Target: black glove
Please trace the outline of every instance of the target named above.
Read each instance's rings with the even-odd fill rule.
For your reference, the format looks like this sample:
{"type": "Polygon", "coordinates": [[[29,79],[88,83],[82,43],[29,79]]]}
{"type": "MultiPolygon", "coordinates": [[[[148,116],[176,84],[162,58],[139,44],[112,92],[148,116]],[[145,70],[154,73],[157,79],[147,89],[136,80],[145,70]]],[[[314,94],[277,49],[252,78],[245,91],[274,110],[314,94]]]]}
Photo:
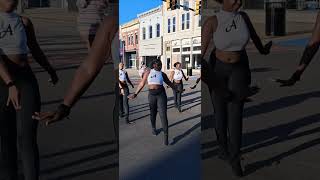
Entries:
{"type": "Polygon", "coordinates": [[[302,71],[297,70],[297,71],[293,73],[293,74],[289,79],[285,80],[277,79],[276,82],[280,83],[280,87],[291,86],[292,86],[298,81],[299,81],[302,74],[302,71]]]}
{"type": "Polygon", "coordinates": [[[273,44],[271,40],[270,42],[267,43],[261,51],[260,53],[264,55],[268,55],[270,52],[270,50],[273,44]]]}
{"type": "Polygon", "coordinates": [[[56,113],[59,115],[57,119],[60,120],[61,120],[67,117],[68,116],[69,116],[71,108],[72,107],[67,106],[63,104],[60,104],[57,109],[56,113]]]}
{"type": "Polygon", "coordinates": [[[53,84],[53,85],[58,84],[56,83],[60,80],[59,79],[55,71],[52,71],[49,73],[50,77],[49,82],[53,84]]]}

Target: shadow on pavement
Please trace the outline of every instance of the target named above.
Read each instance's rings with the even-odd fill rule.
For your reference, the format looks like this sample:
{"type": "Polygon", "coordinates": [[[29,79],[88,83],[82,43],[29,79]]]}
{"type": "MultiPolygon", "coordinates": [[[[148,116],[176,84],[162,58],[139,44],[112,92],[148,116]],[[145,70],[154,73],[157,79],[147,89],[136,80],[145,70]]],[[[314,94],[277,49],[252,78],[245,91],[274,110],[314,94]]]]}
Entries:
{"type": "MultiPolygon", "coordinates": [[[[297,139],[301,137],[313,134],[320,132],[320,126],[312,129],[292,134],[301,128],[307,126],[320,122],[320,114],[316,114],[304,118],[293,121],[289,123],[279,125],[265,129],[243,134],[243,154],[252,152],[258,149],[263,148],[291,140],[297,139]]],[[[320,91],[308,93],[281,98],[277,100],[265,103],[250,107],[245,109],[245,117],[248,117],[261,114],[272,112],[272,111],[298,104],[304,101],[309,98],[320,97],[320,91]]],[[[246,174],[250,174],[264,167],[268,166],[272,166],[273,163],[280,163],[280,159],[281,160],[292,155],[304,150],[320,144],[320,139],[316,139],[301,144],[292,149],[285,152],[279,154],[271,158],[253,163],[246,166],[246,174]]],[[[202,159],[207,159],[217,155],[217,149],[212,149],[217,146],[217,141],[213,141],[202,144],[202,159]]],[[[209,115],[211,116],[202,117],[202,130],[213,129],[214,132],[214,119],[213,115],[209,115]]]]}
{"type": "Polygon", "coordinates": [[[270,113],[270,112],[281,109],[291,106],[301,103],[310,98],[320,97],[320,91],[316,91],[314,92],[306,93],[298,95],[294,95],[285,97],[269,102],[261,103],[261,104],[246,108],[245,109],[244,113],[244,117],[248,117],[266,113],[270,113]]]}
{"type": "Polygon", "coordinates": [[[54,167],[46,169],[40,171],[41,174],[49,174],[53,173],[57,171],[63,170],[63,169],[72,167],[73,166],[78,166],[80,164],[85,163],[99,159],[107,157],[118,153],[118,151],[116,150],[109,150],[111,151],[107,151],[97,154],[84,158],[67,163],[59,165],[59,166],[54,167]]]}
{"type": "Polygon", "coordinates": [[[93,173],[96,173],[101,171],[105,171],[105,170],[117,167],[119,165],[116,163],[112,163],[114,164],[111,164],[103,166],[90,169],[89,169],[82,171],[69,174],[57,177],[47,179],[50,180],[56,180],[69,179],[73,179],[73,178],[81,176],[86,175],[93,173]]]}
{"type": "Polygon", "coordinates": [[[80,151],[84,151],[90,149],[97,148],[110,145],[116,144],[116,141],[107,141],[105,142],[97,143],[89,145],[86,145],[79,147],[69,149],[54,153],[43,155],[40,156],[41,159],[53,158],[54,157],[63,155],[72,153],[80,151]]]}

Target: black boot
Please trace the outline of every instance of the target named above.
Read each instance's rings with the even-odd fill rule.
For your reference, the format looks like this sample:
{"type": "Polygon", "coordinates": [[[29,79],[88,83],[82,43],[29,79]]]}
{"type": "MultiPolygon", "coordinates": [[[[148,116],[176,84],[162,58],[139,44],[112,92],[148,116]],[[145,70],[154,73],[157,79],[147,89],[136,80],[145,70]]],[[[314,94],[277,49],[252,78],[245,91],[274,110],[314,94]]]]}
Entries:
{"type": "Polygon", "coordinates": [[[168,137],[168,134],[166,133],[164,133],[164,143],[167,147],[169,143],[168,137]]]}
{"type": "Polygon", "coordinates": [[[230,165],[231,165],[233,174],[237,177],[243,177],[243,171],[241,165],[240,159],[232,161],[231,160],[230,165]]]}

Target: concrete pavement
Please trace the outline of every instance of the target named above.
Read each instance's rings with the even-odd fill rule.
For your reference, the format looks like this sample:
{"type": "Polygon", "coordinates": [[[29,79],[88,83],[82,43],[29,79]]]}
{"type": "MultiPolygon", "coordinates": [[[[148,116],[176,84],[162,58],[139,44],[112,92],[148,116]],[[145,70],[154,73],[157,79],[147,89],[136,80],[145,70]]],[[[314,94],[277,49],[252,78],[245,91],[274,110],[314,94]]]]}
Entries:
{"type": "MultiPolygon", "coordinates": [[[[200,147],[199,141],[200,129],[201,98],[200,85],[192,91],[189,87],[193,85],[198,75],[196,75],[186,82],[184,86],[186,90],[183,95],[182,101],[183,105],[182,109],[184,113],[179,113],[173,106],[172,90],[167,88],[168,102],[169,138],[170,147],[163,144],[163,132],[155,137],[151,134],[151,126],[149,116],[148,93],[145,88],[135,100],[130,100],[130,119],[136,124],[130,125],[125,124],[124,119],[120,119],[120,131],[119,135],[120,141],[120,148],[119,161],[120,165],[119,170],[121,180],[174,180],[179,179],[192,180],[201,179],[200,154],[199,155],[200,147]]],[[[134,81],[136,87],[140,80],[136,70],[128,70],[128,73],[134,81]]],[[[157,120],[157,129],[161,128],[160,120],[158,115],[157,120]]],[[[135,92],[131,88],[130,92],[135,92]]]]}
{"type": "MultiPolygon", "coordinates": [[[[288,78],[297,66],[304,47],[303,42],[295,41],[297,42],[290,45],[285,41],[275,46],[272,50],[271,56],[264,56],[260,55],[254,50],[249,50],[249,56],[251,65],[253,80],[253,84],[258,84],[262,89],[260,93],[253,97],[253,102],[245,104],[245,117],[243,121],[243,165],[246,175],[243,179],[248,180],[279,180],[283,179],[298,180],[304,179],[313,180],[317,180],[319,176],[319,148],[320,139],[319,92],[320,88],[317,82],[317,78],[319,75],[319,52],[303,76],[302,81],[297,83],[295,87],[281,88],[276,84],[268,79],[271,78],[288,78]]],[[[212,179],[227,180],[237,179],[232,176],[230,167],[216,157],[217,153],[217,148],[216,139],[214,131],[214,124],[212,104],[209,100],[208,89],[202,85],[202,120],[201,149],[203,179],[206,180],[212,179]]]]}

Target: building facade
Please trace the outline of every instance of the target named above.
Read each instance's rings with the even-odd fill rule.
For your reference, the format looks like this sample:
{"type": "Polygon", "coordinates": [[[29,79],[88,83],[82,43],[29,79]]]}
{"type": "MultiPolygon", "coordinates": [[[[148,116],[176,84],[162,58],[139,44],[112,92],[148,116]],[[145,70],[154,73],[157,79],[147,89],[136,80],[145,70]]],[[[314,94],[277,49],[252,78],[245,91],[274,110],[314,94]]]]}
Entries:
{"type": "Polygon", "coordinates": [[[120,34],[121,32],[120,38],[122,42],[123,47],[123,51],[122,60],[124,63],[126,68],[131,68],[135,69],[139,68],[140,63],[139,62],[139,20],[135,19],[121,26],[120,27],[120,34]]]}
{"type": "Polygon", "coordinates": [[[162,61],[162,51],[163,47],[162,42],[163,35],[162,10],[162,6],[158,6],[160,7],[155,8],[143,13],[139,14],[138,17],[140,25],[139,28],[140,39],[139,43],[139,49],[140,63],[142,62],[146,63],[148,67],[152,61],[157,58],[160,58],[162,61]]]}
{"type": "Polygon", "coordinates": [[[172,10],[170,9],[168,10],[165,3],[163,5],[163,47],[163,56],[162,60],[165,69],[172,69],[175,62],[182,62],[182,68],[185,69],[189,67],[195,69],[200,68],[201,46],[201,15],[195,15],[195,12],[188,9],[190,8],[195,9],[195,0],[180,0],[180,4],[184,6],[189,8],[183,8],[172,10]]]}

